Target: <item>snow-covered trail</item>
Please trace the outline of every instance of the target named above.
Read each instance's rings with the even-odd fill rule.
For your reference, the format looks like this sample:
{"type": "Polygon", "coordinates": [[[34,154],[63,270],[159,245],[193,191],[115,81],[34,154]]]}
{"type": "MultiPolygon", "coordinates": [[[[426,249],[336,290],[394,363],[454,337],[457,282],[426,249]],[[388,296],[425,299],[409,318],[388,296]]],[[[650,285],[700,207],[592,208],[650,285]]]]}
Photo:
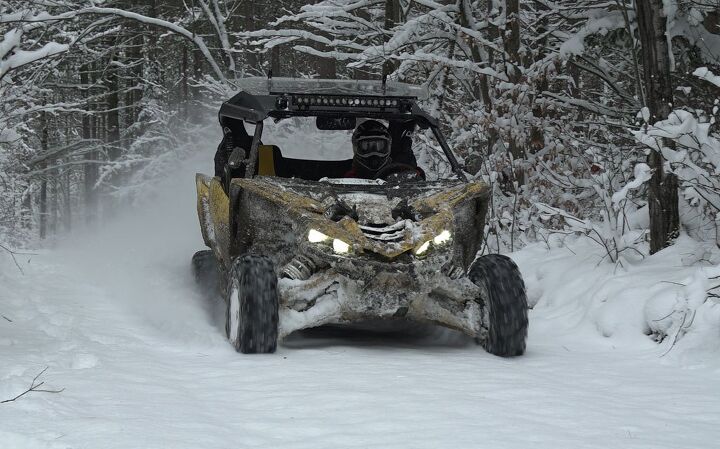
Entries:
{"type": "MultiPolygon", "coordinates": [[[[355,332],[319,331],[291,337],[271,356],[241,356],[224,340],[221,306],[196,290],[189,272],[189,257],[202,246],[194,210],[193,171],[208,168],[204,161],[188,164],[167,182],[151,206],[124,213],[100,231],[71,237],[56,249],[21,259],[25,275],[20,275],[6,259],[0,262],[0,312],[13,322],[0,318],[0,401],[22,392],[38,372],[49,366],[41,379],[49,389],[65,388],[61,394],[31,393],[11,403],[0,404],[0,449],[67,448],[307,448],[370,447],[397,448],[716,448],[720,435],[720,389],[716,364],[681,365],[677,360],[660,358],[661,349],[641,334],[606,338],[583,320],[580,308],[545,300],[532,312],[528,351],[524,357],[504,359],[491,356],[461,336],[440,332],[429,336],[385,335],[355,332]]],[[[529,271],[530,297],[549,294],[539,288],[538,267],[546,264],[542,254],[528,250],[517,257],[523,271],[529,271]]],[[[569,282],[557,285],[559,293],[573,287],[569,282]]]]}

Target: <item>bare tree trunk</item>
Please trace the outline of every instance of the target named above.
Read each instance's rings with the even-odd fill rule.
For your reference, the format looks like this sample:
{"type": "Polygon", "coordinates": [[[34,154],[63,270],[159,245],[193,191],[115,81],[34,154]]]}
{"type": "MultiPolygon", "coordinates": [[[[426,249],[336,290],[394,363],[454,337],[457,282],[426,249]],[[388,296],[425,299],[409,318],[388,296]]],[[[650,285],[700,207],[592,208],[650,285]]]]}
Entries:
{"type": "MultiPolygon", "coordinates": [[[[531,97],[533,106],[532,109],[533,116],[541,121],[541,126],[532,125],[529,140],[526,145],[530,152],[536,152],[542,149],[545,145],[544,126],[542,126],[545,116],[545,111],[541,103],[534,100],[549,88],[549,84],[547,74],[543,73],[540,77],[535,79],[535,94],[531,97]]],[[[546,54],[547,43],[548,21],[547,17],[545,15],[536,25],[538,33],[543,36],[538,42],[538,53],[534,62],[538,62],[545,58],[546,54]]],[[[543,13],[548,11],[547,7],[540,1],[534,0],[533,5],[538,12],[543,13]]]]}
{"type": "Polygon", "coordinates": [[[62,219],[64,231],[70,232],[72,228],[72,198],[71,193],[72,171],[69,169],[65,169],[62,186],[63,204],[62,219]]]}
{"type": "MultiPolygon", "coordinates": [[[[486,75],[482,74],[477,75],[477,82],[472,84],[475,98],[481,98],[486,110],[489,111],[492,107],[492,100],[489,91],[489,84],[486,75]]],[[[470,15],[472,12],[471,6],[469,0],[460,0],[460,25],[465,28],[470,28],[470,15]]],[[[470,46],[473,63],[480,64],[484,62],[481,55],[479,46],[477,44],[474,40],[470,40],[470,46]]]]}
{"type": "Polygon", "coordinates": [[[181,67],[181,90],[180,94],[181,98],[180,101],[182,105],[183,118],[187,120],[189,116],[190,105],[189,84],[189,78],[188,71],[189,69],[188,52],[187,44],[183,42],[182,46],[181,67]]]}
{"type": "MultiPolygon", "coordinates": [[[[115,162],[119,160],[122,154],[120,138],[120,116],[119,112],[120,102],[120,81],[117,52],[113,52],[107,73],[109,93],[107,97],[106,132],[106,143],[108,147],[107,153],[109,162],[115,162]]],[[[114,172],[108,179],[111,188],[119,186],[121,177],[117,167],[113,167],[114,172]]],[[[110,215],[116,209],[114,200],[110,197],[103,200],[112,206],[104,209],[104,213],[109,211],[110,215]]]]}
{"type": "MultiPolygon", "coordinates": [[[[86,154],[85,158],[88,162],[84,165],[84,202],[86,222],[91,223],[94,221],[97,213],[97,193],[95,188],[98,178],[98,165],[94,163],[97,158],[97,151],[92,151],[86,154]]],[[[94,109],[91,104],[86,104],[85,110],[88,112],[82,116],[82,138],[87,142],[94,138],[96,133],[95,126],[94,109]]],[[[85,87],[85,97],[90,97],[90,85],[95,83],[95,77],[90,73],[93,69],[92,65],[86,65],[81,68],[80,75],[81,84],[85,87]]],[[[87,145],[96,145],[95,142],[87,145]]]]}
{"type": "MultiPolygon", "coordinates": [[[[507,58],[506,63],[506,73],[510,82],[515,84],[519,82],[521,78],[521,73],[520,68],[521,64],[519,52],[520,46],[520,30],[519,7],[519,0],[506,0],[506,24],[504,45],[507,58]]],[[[526,158],[525,148],[513,136],[509,136],[510,151],[514,159],[522,159],[526,158]]],[[[524,173],[516,173],[517,180],[519,184],[524,184],[524,173]]]]}
{"type": "MultiPolygon", "coordinates": [[[[42,178],[41,179],[39,203],[39,235],[42,240],[47,237],[47,225],[48,209],[47,198],[48,188],[47,173],[41,173],[42,178]]],[[[40,114],[41,137],[40,141],[42,154],[47,154],[48,150],[48,138],[49,140],[48,128],[47,113],[43,110],[40,114]]],[[[39,168],[46,168],[47,163],[43,162],[39,168]]]]}
{"type": "Polygon", "coordinates": [[[519,0],[506,0],[506,26],[504,43],[506,52],[508,59],[506,63],[506,72],[511,83],[515,83],[519,82],[521,74],[519,68],[521,64],[519,52],[520,46],[520,30],[519,7],[519,0]]]}
{"type": "Polygon", "coordinates": [[[23,229],[31,229],[32,221],[31,217],[32,201],[32,195],[29,189],[23,194],[21,205],[22,208],[20,216],[21,224],[23,229]]]}
{"type": "MultiPolygon", "coordinates": [[[[48,231],[49,235],[54,236],[57,234],[59,211],[59,169],[55,168],[48,173],[50,185],[50,215],[48,223],[48,231]]],[[[51,163],[55,164],[57,161],[53,159],[51,163]]]]}
{"type": "MultiPolygon", "coordinates": [[[[195,49],[193,52],[193,76],[195,81],[199,80],[203,78],[204,64],[205,59],[202,54],[199,50],[195,49]]],[[[193,114],[196,114],[198,109],[197,107],[201,97],[199,88],[197,87],[191,86],[192,107],[190,111],[191,119],[194,119],[193,114]]]]}
{"type": "MultiPolygon", "coordinates": [[[[401,9],[399,0],[385,0],[385,12],[384,29],[388,31],[393,29],[400,21],[400,15],[401,9]]],[[[386,59],[383,64],[382,76],[384,77],[394,72],[397,68],[396,62],[390,59],[386,59]]],[[[386,44],[390,40],[386,36],[385,40],[386,44]]]]}
{"type": "MultiPolygon", "coordinates": [[[[255,2],[250,0],[245,0],[243,8],[245,31],[256,31],[255,6],[255,2]]],[[[245,52],[247,69],[251,72],[259,70],[257,54],[253,52],[245,52]]]]}
{"type": "MultiPolygon", "coordinates": [[[[331,58],[317,57],[318,71],[320,78],[327,79],[333,79],[337,78],[337,62],[335,58],[331,58]]],[[[321,45],[321,50],[327,50],[327,46],[321,45]]]]}
{"type": "MultiPolygon", "coordinates": [[[[490,94],[490,89],[488,79],[486,75],[482,74],[475,77],[478,81],[473,83],[473,94],[475,98],[481,98],[485,109],[486,113],[490,113],[493,107],[493,103],[490,94]]],[[[470,28],[470,16],[472,13],[472,6],[470,0],[459,0],[460,12],[460,25],[465,28],[470,28]]],[[[479,64],[483,62],[479,47],[475,41],[471,39],[469,43],[473,62],[479,64]]],[[[487,139],[488,139],[486,151],[489,155],[492,151],[498,138],[498,134],[494,128],[489,128],[487,139]]],[[[491,36],[497,29],[491,25],[489,25],[491,36]]],[[[492,63],[492,49],[488,53],[489,60],[488,63],[492,63]]],[[[488,2],[488,15],[492,8],[492,2],[488,2]]]]}
{"type": "MultiPolygon", "coordinates": [[[[44,173],[41,180],[39,199],[39,233],[40,239],[45,239],[47,235],[47,179],[44,173]]],[[[42,163],[38,168],[45,168],[46,164],[42,163]]]]}
{"type": "Polygon", "coordinates": [[[143,81],[144,63],[142,52],[144,45],[144,39],[142,35],[142,28],[137,24],[131,24],[128,31],[134,35],[130,41],[127,51],[127,59],[126,63],[131,67],[127,78],[128,84],[128,89],[125,95],[125,101],[126,111],[125,115],[126,129],[135,129],[135,132],[129,134],[131,138],[137,137],[141,133],[137,125],[141,109],[140,105],[142,100],[143,92],[141,86],[143,81]]]}
{"type": "Polygon", "coordinates": [[[282,75],[281,58],[281,46],[277,45],[270,50],[270,66],[273,76],[278,76],[282,75]]]}
{"type": "MultiPolygon", "coordinates": [[[[643,53],[643,71],[647,105],[650,112],[650,125],[668,117],[672,109],[673,93],[670,72],[670,52],[666,35],[666,19],[663,14],[663,0],[636,0],[636,8],[638,27],[643,53]]],[[[653,254],[670,245],[677,236],[679,231],[678,180],[674,173],[666,173],[664,168],[665,160],[659,152],[652,150],[648,158],[648,164],[653,170],[653,175],[649,182],[648,197],[650,224],[650,252],[653,254]]]]}

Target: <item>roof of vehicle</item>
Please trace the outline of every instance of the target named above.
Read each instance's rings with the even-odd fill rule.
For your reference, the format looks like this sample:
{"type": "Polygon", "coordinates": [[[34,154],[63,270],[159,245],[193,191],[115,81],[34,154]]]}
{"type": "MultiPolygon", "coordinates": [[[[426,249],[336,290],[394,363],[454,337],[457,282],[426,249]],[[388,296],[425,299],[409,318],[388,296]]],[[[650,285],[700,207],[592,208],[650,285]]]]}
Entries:
{"type": "Polygon", "coordinates": [[[292,94],[356,95],[383,97],[398,97],[413,98],[419,100],[424,100],[428,98],[428,90],[422,86],[390,81],[384,82],[376,80],[353,80],[319,79],[272,78],[250,77],[239,80],[237,84],[240,90],[255,95],[292,94]]]}
{"type": "Polygon", "coordinates": [[[272,78],[251,77],[239,80],[237,84],[240,92],[224,103],[219,112],[221,122],[226,118],[256,123],[271,117],[277,119],[295,116],[350,116],[387,119],[392,120],[415,120],[421,126],[435,125],[436,121],[421,109],[416,102],[427,98],[428,94],[426,89],[420,86],[396,82],[387,82],[368,80],[338,80],[316,79],[272,78]]]}

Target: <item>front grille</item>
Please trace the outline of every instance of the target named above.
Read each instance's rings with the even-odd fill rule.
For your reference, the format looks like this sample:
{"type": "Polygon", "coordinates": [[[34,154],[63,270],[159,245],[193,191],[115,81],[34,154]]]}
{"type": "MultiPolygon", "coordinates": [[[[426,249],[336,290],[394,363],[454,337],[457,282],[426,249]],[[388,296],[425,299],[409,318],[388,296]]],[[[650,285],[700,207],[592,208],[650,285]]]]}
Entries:
{"type": "Polygon", "coordinates": [[[408,226],[406,219],[392,224],[374,224],[360,225],[360,228],[366,237],[373,240],[383,242],[399,242],[404,240],[405,236],[405,232],[408,226]]]}

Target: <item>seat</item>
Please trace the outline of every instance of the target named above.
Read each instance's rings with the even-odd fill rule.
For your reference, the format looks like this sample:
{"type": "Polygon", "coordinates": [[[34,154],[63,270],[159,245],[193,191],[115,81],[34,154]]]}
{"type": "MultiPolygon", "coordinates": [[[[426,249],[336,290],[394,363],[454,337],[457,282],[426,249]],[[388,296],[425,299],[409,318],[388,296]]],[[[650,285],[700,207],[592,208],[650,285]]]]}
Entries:
{"type": "Polygon", "coordinates": [[[313,160],[295,159],[283,157],[280,148],[274,145],[260,145],[258,148],[258,159],[257,174],[261,176],[274,176],[286,178],[295,178],[313,181],[317,181],[323,178],[342,178],[352,167],[352,159],[336,161],[313,160]]]}
{"type": "Polygon", "coordinates": [[[272,145],[259,145],[258,150],[258,162],[257,175],[264,176],[276,176],[275,167],[275,152],[279,152],[279,147],[272,145]]]}

